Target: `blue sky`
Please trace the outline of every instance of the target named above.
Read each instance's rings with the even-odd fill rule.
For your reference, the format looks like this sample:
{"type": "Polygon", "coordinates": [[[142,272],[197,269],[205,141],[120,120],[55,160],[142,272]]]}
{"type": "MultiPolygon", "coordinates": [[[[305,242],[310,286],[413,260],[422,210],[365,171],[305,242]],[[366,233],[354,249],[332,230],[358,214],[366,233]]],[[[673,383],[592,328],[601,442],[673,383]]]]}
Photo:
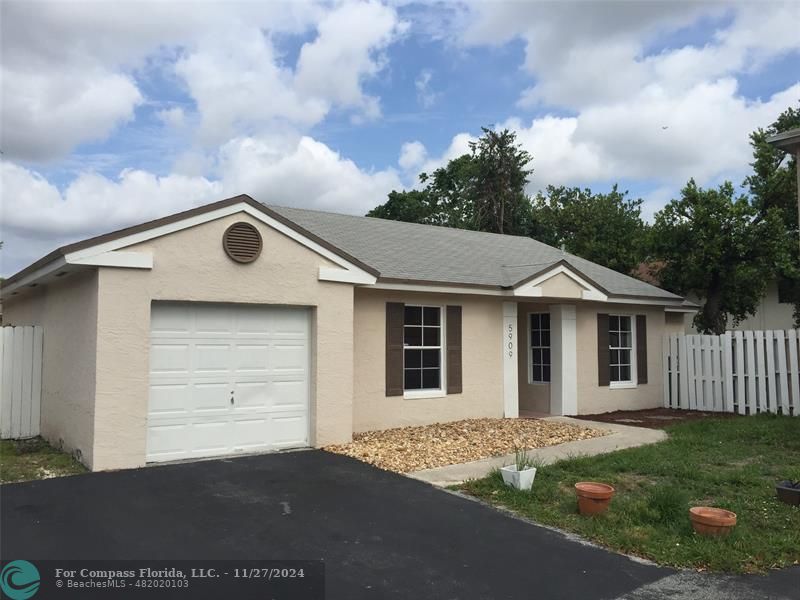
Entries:
{"type": "Polygon", "coordinates": [[[198,3],[186,12],[187,2],[55,3],[10,1],[3,3],[2,210],[2,274],[6,276],[60,244],[242,192],[267,202],[361,214],[384,200],[388,191],[414,185],[419,171],[432,169],[463,152],[482,126],[511,127],[534,157],[531,194],[548,184],[579,185],[605,191],[615,182],[644,200],[648,219],[691,177],[708,186],[727,178],[739,183],[748,169],[747,134],[800,101],[799,3],[541,2],[412,4],[349,0],[331,3],[198,3]]]}

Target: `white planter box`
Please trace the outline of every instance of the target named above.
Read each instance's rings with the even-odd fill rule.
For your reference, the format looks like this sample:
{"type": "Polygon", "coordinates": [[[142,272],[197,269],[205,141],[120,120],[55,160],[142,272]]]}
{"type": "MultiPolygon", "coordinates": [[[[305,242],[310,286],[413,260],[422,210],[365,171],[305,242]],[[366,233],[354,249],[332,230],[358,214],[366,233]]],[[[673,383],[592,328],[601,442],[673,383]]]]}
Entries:
{"type": "Polygon", "coordinates": [[[532,486],[536,473],[536,468],[531,467],[518,472],[516,465],[509,465],[511,466],[502,467],[501,470],[502,477],[505,484],[520,490],[530,490],[532,486]]]}

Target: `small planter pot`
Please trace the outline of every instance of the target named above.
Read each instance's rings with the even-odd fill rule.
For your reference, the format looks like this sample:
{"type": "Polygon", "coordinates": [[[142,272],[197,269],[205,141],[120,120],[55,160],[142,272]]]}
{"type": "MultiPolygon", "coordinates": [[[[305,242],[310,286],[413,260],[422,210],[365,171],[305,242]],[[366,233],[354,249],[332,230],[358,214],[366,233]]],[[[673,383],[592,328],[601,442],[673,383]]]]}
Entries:
{"type": "Polygon", "coordinates": [[[577,482],[575,487],[578,503],[578,508],[581,515],[594,515],[606,512],[609,506],[611,499],[615,492],[614,488],[608,484],[593,482],[577,482]]]}
{"type": "Polygon", "coordinates": [[[787,480],[781,481],[776,485],[776,491],[778,499],[782,502],[791,505],[800,505],[800,481],[796,482],[787,480]]]}
{"type": "Polygon", "coordinates": [[[532,486],[536,473],[536,468],[532,467],[524,469],[521,471],[517,470],[516,464],[500,468],[504,483],[509,486],[521,490],[530,490],[532,486]]]}
{"type": "Polygon", "coordinates": [[[717,508],[700,506],[689,508],[690,518],[694,529],[698,534],[706,536],[723,536],[728,535],[736,524],[737,520],[737,515],[733,512],[717,508]]]}

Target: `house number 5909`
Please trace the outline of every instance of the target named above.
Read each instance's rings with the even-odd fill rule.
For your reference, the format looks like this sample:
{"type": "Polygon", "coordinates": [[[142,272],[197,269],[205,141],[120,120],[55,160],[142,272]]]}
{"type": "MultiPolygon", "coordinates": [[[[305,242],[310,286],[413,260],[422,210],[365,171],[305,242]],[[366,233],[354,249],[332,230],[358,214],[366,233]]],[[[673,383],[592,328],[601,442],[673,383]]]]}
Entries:
{"type": "Polygon", "coordinates": [[[507,327],[507,351],[509,357],[513,357],[513,337],[514,327],[512,323],[509,323],[507,327]]]}

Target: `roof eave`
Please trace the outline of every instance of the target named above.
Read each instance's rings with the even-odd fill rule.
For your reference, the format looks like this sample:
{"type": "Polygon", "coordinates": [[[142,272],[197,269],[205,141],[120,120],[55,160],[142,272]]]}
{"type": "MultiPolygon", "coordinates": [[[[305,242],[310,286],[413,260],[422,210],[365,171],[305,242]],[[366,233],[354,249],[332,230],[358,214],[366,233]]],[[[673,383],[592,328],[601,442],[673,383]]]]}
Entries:
{"type": "Polygon", "coordinates": [[[69,254],[123,238],[132,235],[195,217],[215,210],[242,203],[246,204],[272,218],[368,273],[376,278],[381,274],[378,270],[338,248],[246,194],[242,194],[215,202],[111,232],[83,240],[60,247],[2,281],[0,285],[0,290],[10,287],[22,279],[40,270],[45,270],[47,266],[60,259],[65,259],[69,254]]]}
{"type": "Polygon", "coordinates": [[[800,128],[797,128],[771,136],[766,139],[766,142],[777,148],[792,153],[800,151],[800,128]]]}

